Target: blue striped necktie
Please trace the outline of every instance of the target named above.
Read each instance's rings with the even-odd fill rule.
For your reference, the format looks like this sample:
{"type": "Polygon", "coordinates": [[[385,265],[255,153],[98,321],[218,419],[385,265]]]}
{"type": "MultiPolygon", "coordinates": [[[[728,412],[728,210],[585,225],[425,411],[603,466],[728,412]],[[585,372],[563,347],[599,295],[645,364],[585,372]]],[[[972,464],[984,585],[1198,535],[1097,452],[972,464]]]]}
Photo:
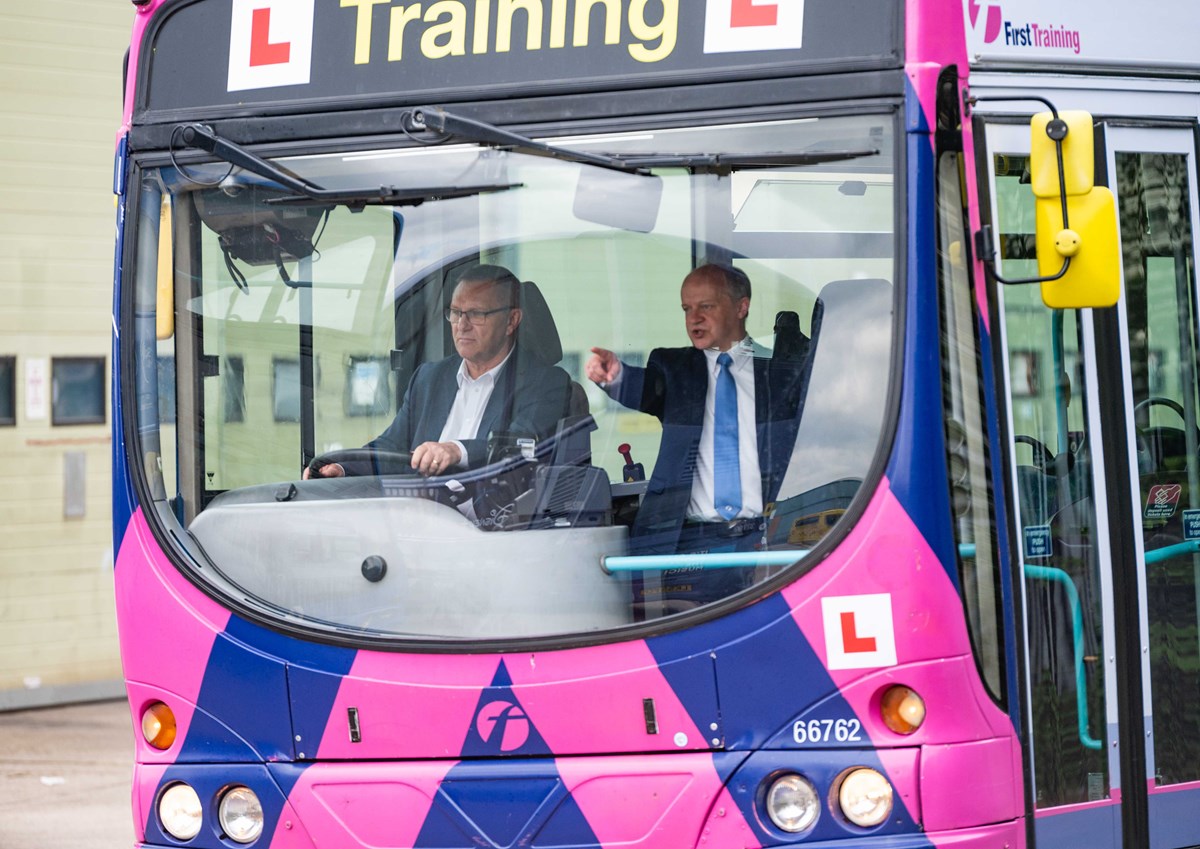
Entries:
{"type": "Polygon", "coordinates": [[[728,521],[740,512],[742,505],[739,453],[739,437],[736,384],[730,369],[733,360],[728,353],[722,352],[717,358],[719,370],[716,378],[714,428],[714,506],[719,515],[728,521]]]}

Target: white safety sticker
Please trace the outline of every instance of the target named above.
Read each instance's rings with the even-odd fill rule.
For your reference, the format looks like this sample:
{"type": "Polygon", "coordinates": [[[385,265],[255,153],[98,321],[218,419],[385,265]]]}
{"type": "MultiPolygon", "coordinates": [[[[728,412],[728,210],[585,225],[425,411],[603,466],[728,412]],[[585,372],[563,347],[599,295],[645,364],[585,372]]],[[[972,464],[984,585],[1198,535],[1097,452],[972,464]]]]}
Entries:
{"type": "Polygon", "coordinates": [[[891,594],[876,594],[822,598],[822,606],[827,668],[831,670],[896,666],[897,660],[891,594]]]}
{"type": "Polygon", "coordinates": [[[805,0],[707,0],[704,46],[704,53],[743,52],[802,48],[805,0]]]}
{"type": "Polygon", "coordinates": [[[306,85],[310,82],[315,0],[232,0],[228,80],[228,91],[235,91],[293,85],[306,85]]]}

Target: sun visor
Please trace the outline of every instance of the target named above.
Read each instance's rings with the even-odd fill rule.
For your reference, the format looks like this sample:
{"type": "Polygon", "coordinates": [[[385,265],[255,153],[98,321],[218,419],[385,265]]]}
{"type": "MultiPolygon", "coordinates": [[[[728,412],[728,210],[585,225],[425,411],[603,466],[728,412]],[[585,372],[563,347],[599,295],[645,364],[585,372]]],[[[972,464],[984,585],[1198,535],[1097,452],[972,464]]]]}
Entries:
{"type": "Polygon", "coordinates": [[[204,224],[218,235],[222,249],[232,258],[253,266],[274,265],[282,261],[293,261],[311,256],[314,250],[313,237],[327,211],[325,207],[303,206],[276,206],[267,203],[268,199],[291,193],[255,187],[242,187],[231,190],[222,187],[193,192],[197,213],[204,224]]]}

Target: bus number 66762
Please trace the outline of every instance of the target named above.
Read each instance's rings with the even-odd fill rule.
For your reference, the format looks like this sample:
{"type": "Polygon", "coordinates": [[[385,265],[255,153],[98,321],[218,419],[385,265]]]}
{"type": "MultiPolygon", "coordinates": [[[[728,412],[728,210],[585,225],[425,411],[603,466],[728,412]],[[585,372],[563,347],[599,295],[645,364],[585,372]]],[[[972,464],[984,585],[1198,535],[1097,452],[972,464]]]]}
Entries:
{"type": "Polygon", "coordinates": [[[793,726],[793,739],[796,744],[839,742],[857,742],[862,740],[861,731],[861,723],[856,719],[813,719],[796,721],[793,726]]]}

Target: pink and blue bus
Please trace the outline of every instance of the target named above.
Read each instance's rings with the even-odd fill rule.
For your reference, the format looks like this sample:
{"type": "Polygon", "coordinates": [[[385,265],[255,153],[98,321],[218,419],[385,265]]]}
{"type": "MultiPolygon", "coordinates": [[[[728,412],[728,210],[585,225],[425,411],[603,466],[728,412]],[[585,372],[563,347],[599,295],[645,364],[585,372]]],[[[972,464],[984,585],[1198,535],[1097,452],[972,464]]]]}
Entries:
{"type": "Polygon", "coordinates": [[[131,805],[140,849],[387,849],[877,847],[1179,849],[1200,844],[1200,410],[1196,252],[1200,6],[1175,0],[1136,10],[1108,0],[448,0],[136,0],[114,181],[118,205],[114,316],[114,520],[120,648],[137,743],[131,805]],[[738,351],[755,375],[749,425],[737,430],[746,500],[732,520],[694,509],[713,392],[659,380],[673,406],[618,402],[621,391],[587,378],[595,347],[615,353],[632,379],[692,352],[680,283],[699,267],[721,269],[746,327],[738,351]],[[383,440],[406,416],[423,415],[421,381],[457,356],[460,330],[503,324],[512,366],[538,370],[526,392],[562,392],[549,421],[480,425],[453,468],[415,469],[417,446],[383,440]],[[509,302],[467,310],[455,292],[482,269],[501,270],[509,302]]]}

